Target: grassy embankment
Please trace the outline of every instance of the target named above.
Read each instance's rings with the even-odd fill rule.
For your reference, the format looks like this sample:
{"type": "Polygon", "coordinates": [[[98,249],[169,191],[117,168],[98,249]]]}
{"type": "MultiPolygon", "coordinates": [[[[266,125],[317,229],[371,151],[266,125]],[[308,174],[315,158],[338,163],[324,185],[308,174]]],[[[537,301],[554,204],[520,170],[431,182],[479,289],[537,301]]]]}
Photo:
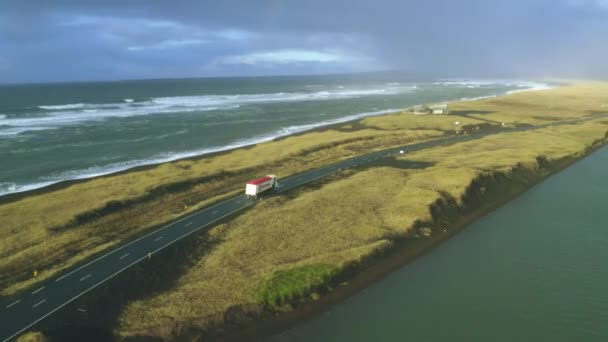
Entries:
{"type": "MultiPolygon", "coordinates": [[[[605,142],[608,135],[608,119],[599,119],[581,124],[551,127],[534,131],[503,133],[478,140],[411,153],[371,167],[345,171],[331,180],[266,200],[250,211],[229,222],[212,229],[207,237],[218,242],[210,252],[201,256],[188,271],[179,278],[172,289],[128,304],[120,316],[116,333],[120,336],[151,336],[174,337],[192,329],[208,330],[225,323],[227,313],[236,309],[254,313],[289,310],[292,304],[307,298],[316,299],[319,293],[330,289],[342,273],[405,241],[416,243],[442,236],[452,219],[472,210],[482,202],[503,200],[500,191],[511,188],[525,188],[605,142]],[[404,161],[420,162],[425,168],[406,168],[404,161]],[[452,213],[449,219],[439,217],[442,206],[452,213]]],[[[608,112],[608,84],[587,84],[540,92],[521,93],[500,98],[454,104],[453,108],[464,115],[495,123],[542,123],[608,112]]],[[[396,127],[410,120],[440,120],[433,117],[386,116],[361,121],[363,125],[387,128],[396,127]]]]}
{"type": "MultiPolygon", "coordinates": [[[[60,189],[29,196],[9,202],[0,201],[0,295],[9,295],[26,289],[74,265],[127,239],[241,191],[246,180],[272,172],[282,177],[330,163],[345,158],[383,148],[426,140],[454,132],[453,119],[444,117],[418,117],[395,114],[321,129],[308,133],[204,158],[184,160],[111,176],[76,183],[60,189]],[[36,278],[32,277],[33,270],[40,272],[36,278]]],[[[463,125],[483,124],[478,119],[461,119],[463,125]]]]}

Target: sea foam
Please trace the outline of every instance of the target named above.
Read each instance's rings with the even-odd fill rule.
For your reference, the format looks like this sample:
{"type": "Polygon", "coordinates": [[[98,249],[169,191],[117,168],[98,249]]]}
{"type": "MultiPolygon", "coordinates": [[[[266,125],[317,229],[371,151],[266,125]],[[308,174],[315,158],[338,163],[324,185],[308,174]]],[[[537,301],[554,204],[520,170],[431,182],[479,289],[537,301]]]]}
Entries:
{"type": "Polygon", "coordinates": [[[143,101],[136,101],[130,98],[124,98],[123,102],[98,104],[90,103],[78,103],[58,105],[42,105],[37,107],[43,112],[26,114],[26,117],[2,118],[3,128],[0,128],[0,136],[13,136],[25,132],[52,129],[84,122],[105,120],[111,118],[122,118],[146,115],[180,113],[226,110],[233,110],[245,105],[268,103],[314,101],[346,99],[368,96],[393,95],[415,91],[415,86],[384,86],[373,88],[342,88],[311,92],[286,92],[255,94],[207,95],[158,97],[143,101]]]}
{"type": "Polygon", "coordinates": [[[374,116],[400,111],[402,109],[387,109],[378,111],[360,113],[344,117],[311,124],[289,126],[270,133],[236,141],[224,146],[217,146],[187,151],[168,152],[159,154],[150,158],[126,161],[110,164],[103,166],[94,166],[89,168],[77,170],[70,170],[44,177],[42,182],[20,185],[12,183],[4,183],[0,184],[0,195],[17,192],[21,192],[43,187],[63,181],[69,180],[84,179],[109,174],[129,169],[140,166],[156,164],[173,161],[180,159],[198,156],[266,142],[282,137],[324,126],[374,116]]]}

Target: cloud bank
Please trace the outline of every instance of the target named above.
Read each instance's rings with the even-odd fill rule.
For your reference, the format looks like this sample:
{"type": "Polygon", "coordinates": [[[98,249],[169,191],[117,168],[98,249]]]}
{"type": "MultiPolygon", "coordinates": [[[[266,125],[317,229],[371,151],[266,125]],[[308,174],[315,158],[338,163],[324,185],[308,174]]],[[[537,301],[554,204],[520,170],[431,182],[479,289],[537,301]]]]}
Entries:
{"type": "Polygon", "coordinates": [[[434,0],[411,2],[388,0],[371,2],[362,0],[306,1],[233,1],[212,2],[191,0],[161,1],[72,0],[30,1],[5,0],[0,6],[0,83],[25,82],[178,77],[267,75],[356,72],[391,69],[444,77],[462,76],[477,77],[608,77],[608,47],[605,43],[608,32],[608,0],[603,0],[468,0],[462,1],[434,0]]]}

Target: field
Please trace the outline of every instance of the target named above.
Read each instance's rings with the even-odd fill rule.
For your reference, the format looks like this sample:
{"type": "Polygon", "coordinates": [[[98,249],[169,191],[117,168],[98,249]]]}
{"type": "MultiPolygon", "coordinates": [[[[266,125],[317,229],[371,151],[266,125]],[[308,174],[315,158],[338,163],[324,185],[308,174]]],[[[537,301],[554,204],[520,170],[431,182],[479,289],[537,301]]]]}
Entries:
{"type": "Polygon", "coordinates": [[[608,121],[545,129],[535,132],[501,134],[476,141],[414,153],[402,158],[434,164],[426,169],[402,169],[398,167],[380,167],[343,174],[340,179],[326,184],[318,189],[300,191],[292,198],[281,196],[265,201],[253,211],[213,230],[212,234],[222,241],[209,255],[203,258],[183,276],[173,290],[128,305],[121,318],[120,335],[162,335],[172,330],[174,322],[189,321],[198,326],[217,324],[216,318],[232,307],[254,304],[276,306],[307,296],[316,296],[315,289],[327,284],[332,275],[391,245],[395,239],[430,235],[436,232],[418,223],[432,221],[430,207],[442,199],[453,198],[459,205],[472,183],[481,176],[501,172],[507,174],[515,167],[522,166],[533,171],[539,167],[539,156],[550,162],[583,153],[588,146],[606,137],[608,121]]]}
{"type": "MultiPolygon", "coordinates": [[[[88,257],[107,249],[128,238],[141,234],[147,230],[239,192],[247,180],[270,172],[285,176],[333,162],[340,159],[386,147],[426,140],[445,134],[439,128],[446,126],[446,120],[422,120],[403,120],[402,128],[394,121],[385,129],[381,120],[370,120],[354,130],[349,124],[238,150],[212,157],[164,164],[151,168],[78,183],[59,190],[32,196],[0,205],[0,293],[6,296],[48,278],[88,257]],[[34,270],[40,272],[36,278],[31,277],[34,270]]],[[[467,123],[474,124],[476,120],[468,118],[467,123]]]]}
{"type": "MultiPolygon", "coordinates": [[[[484,175],[509,172],[518,166],[537,170],[541,161],[580,156],[592,144],[605,138],[608,127],[606,120],[598,119],[584,124],[560,126],[519,133],[503,133],[478,140],[409,154],[392,162],[364,169],[348,170],[322,183],[264,201],[253,210],[213,229],[209,235],[219,243],[183,275],[172,290],[128,305],[121,316],[117,333],[124,336],[147,334],[165,336],[175,322],[193,322],[202,327],[220,323],[224,311],[242,305],[281,307],[302,296],[316,297],[315,291],[323,288],[343,269],[393,245],[397,239],[427,237],[435,232],[423,223],[432,220],[431,205],[449,198],[459,203],[472,183],[484,175]],[[423,168],[409,168],[404,161],[422,162],[423,168]]],[[[127,239],[240,191],[246,179],[271,172],[283,177],[356,155],[376,150],[496,126],[529,125],[597,115],[608,110],[608,85],[603,83],[584,83],[546,91],[517,93],[504,97],[452,104],[453,116],[417,116],[406,113],[396,113],[319,129],[303,134],[203,158],[185,160],[77,183],[55,190],[0,204],[0,289],[3,296],[21,291],[127,239]],[[31,277],[34,270],[39,272],[38,277],[31,277]]]]}

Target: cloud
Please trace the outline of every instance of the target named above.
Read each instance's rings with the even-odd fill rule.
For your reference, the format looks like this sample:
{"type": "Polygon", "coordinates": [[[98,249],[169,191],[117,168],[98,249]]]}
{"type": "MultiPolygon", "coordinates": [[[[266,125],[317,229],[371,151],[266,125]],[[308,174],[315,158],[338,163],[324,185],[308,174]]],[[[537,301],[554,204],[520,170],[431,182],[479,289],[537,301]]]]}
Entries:
{"type": "Polygon", "coordinates": [[[250,40],[255,39],[259,37],[259,35],[255,33],[243,30],[237,29],[223,29],[213,33],[215,36],[223,39],[239,41],[240,40],[250,40]]]}
{"type": "Polygon", "coordinates": [[[565,4],[570,7],[581,8],[598,8],[608,10],[608,0],[566,0],[565,4]]]}
{"type": "Polygon", "coordinates": [[[155,50],[165,50],[195,46],[199,45],[208,44],[209,42],[208,40],[200,39],[183,39],[179,40],[167,40],[152,44],[148,45],[130,46],[127,47],[127,50],[132,51],[155,50]]]}
{"type": "Polygon", "coordinates": [[[388,68],[443,77],[531,77],[535,75],[565,77],[608,76],[608,48],[605,43],[608,32],[608,0],[468,0],[464,1],[442,0],[411,1],[391,0],[331,0],[284,1],[268,0],[250,1],[234,0],[212,1],[186,0],[170,1],[78,0],[3,0],[0,12],[0,49],[5,67],[0,82],[21,82],[139,78],[325,73],[374,70],[388,68]]]}
{"type": "Polygon", "coordinates": [[[270,51],[256,52],[238,55],[228,56],[220,58],[220,63],[225,64],[245,64],[249,65],[264,64],[279,64],[302,63],[349,63],[362,60],[362,58],[357,58],[347,54],[335,52],[318,51],[310,50],[285,49],[270,51]]]}

